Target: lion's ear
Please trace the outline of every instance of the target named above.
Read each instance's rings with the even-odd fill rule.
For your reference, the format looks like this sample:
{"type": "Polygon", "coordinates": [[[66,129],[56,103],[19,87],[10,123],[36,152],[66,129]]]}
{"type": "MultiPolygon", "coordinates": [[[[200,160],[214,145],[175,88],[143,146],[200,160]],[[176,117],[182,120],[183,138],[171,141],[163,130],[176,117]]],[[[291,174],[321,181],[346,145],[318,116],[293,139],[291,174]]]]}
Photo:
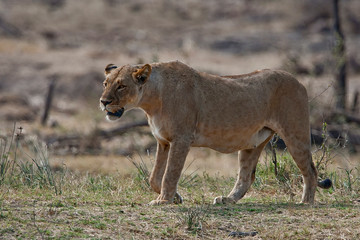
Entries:
{"type": "Polygon", "coordinates": [[[112,70],[117,68],[117,66],[113,64],[108,64],[105,68],[105,75],[108,75],[112,70]]]}
{"type": "Polygon", "coordinates": [[[149,78],[151,73],[152,68],[151,67],[149,64],[145,64],[143,67],[137,70],[133,73],[133,76],[136,82],[140,84],[144,84],[149,78]]]}

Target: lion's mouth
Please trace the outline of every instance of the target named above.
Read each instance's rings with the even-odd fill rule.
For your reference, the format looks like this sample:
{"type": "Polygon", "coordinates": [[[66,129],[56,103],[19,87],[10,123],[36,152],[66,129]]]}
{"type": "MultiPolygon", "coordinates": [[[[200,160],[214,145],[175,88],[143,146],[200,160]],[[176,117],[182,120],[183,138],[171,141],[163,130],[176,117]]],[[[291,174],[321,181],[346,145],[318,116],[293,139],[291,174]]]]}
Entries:
{"type": "Polygon", "coordinates": [[[118,117],[119,118],[123,115],[124,111],[124,108],[122,108],[120,109],[115,112],[113,112],[107,111],[107,115],[110,116],[118,117]]]}

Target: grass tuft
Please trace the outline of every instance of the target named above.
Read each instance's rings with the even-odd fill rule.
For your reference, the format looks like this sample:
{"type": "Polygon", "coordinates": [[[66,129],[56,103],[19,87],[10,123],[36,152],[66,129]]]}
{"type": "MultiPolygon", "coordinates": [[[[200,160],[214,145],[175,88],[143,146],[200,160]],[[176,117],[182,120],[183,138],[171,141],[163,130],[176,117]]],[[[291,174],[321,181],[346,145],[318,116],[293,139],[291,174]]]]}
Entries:
{"type": "Polygon", "coordinates": [[[150,189],[150,184],[149,179],[150,175],[150,171],[143,158],[141,155],[139,155],[140,159],[139,163],[132,158],[130,157],[127,158],[135,167],[137,171],[136,179],[141,183],[144,188],[150,189]]]}
{"type": "Polygon", "coordinates": [[[11,185],[16,186],[22,185],[26,186],[43,188],[48,187],[54,190],[56,195],[60,195],[62,192],[62,188],[64,181],[66,170],[64,167],[56,172],[50,167],[50,158],[48,154],[46,145],[35,139],[28,141],[23,140],[21,127],[18,128],[19,132],[15,134],[16,125],[14,124],[12,135],[9,141],[6,137],[0,139],[0,147],[2,151],[0,158],[0,186],[7,182],[11,185]],[[21,157],[19,153],[22,153],[21,157]]]}
{"type": "Polygon", "coordinates": [[[208,218],[208,213],[209,205],[205,205],[203,202],[203,204],[192,207],[186,208],[181,209],[182,214],[180,216],[180,220],[182,224],[186,226],[186,230],[192,233],[193,234],[198,233],[203,230],[203,225],[206,221],[207,216],[208,218]]]}
{"type": "Polygon", "coordinates": [[[42,143],[35,139],[30,141],[26,144],[30,151],[32,152],[33,156],[29,154],[25,153],[28,159],[20,160],[18,162],[18,166],[22,180],[25,185],[32,186],[37,186],[40,188],[49,187],[54,190],[56,195],[62,194],[62,188],[66,172],[66,168],[60,168],[60,171],[55,172],[50,165],[50,160],[47,149],[46,145],[42,143]]]}

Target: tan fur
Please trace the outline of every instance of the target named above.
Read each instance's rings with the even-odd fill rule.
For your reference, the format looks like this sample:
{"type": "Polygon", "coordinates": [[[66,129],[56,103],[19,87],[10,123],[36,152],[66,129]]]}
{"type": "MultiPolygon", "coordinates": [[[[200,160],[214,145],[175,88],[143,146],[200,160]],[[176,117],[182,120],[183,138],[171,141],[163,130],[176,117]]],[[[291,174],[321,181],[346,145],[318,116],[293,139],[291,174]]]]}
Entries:
{"type": "MultiPolygon", "coordinates": [[[[224,78],[237,79],[242,78],[254,75],[260,73],[262,71],[268,70],[270,69],[266,69],[262,70],[257,70],[253,72],[245,74],[235,75],[230,75],[220,76],[224,78]]],[[[109,65],[111,65],[110,63],[109,65]]]]}
{"type": "Polygon", "coordinates": [[[285,142],[297,165],[303,174],[304,186],[302,202],[313,202],[317,183],[317,173],[312,160],[310,149],[308,98],[305,88],[292,76],[284,71],[264,70],[242,75],[222,77],[199,72],[180,62],[147,64],[142,66],[133,66],[127,65],[120,68],[110,69],[106,75],[105,86],[100,105],[103,110],[114,113],[121,109],[141,108],[146,113],[151,130],[158,143],[155,165],[150,177],[151,186],[160,196],[150,204],[162,204],[182,201],[180,195],[176,193],[178,181],[187,155],[190,147],[208,147],[223,153],[230,153],[239,150],[239,161],[240,167],[237,181],[233,189],[227,197],[216,197],[213,203],[234,203],[244,196],[254,180],[256,167],[260,153],[275,132],[279,134],[285,142]],[[105,106],[104,101],[111,102],[105,106]]]}

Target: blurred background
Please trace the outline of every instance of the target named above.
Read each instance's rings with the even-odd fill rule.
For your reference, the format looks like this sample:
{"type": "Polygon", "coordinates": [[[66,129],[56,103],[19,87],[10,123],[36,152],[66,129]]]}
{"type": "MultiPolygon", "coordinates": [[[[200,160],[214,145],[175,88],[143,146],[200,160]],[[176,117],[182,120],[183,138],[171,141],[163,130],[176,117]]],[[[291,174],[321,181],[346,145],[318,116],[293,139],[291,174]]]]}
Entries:
{"type": "MultiPolygon", "coordinates": [[[[311,112],[312,138],[314,142],[314,152],[320,149],[325,140],[332,148],[330,158],[342,167],[358,165],[360,161],[360,116],[358,94],[360,87],[360,0],[340,0],[338,12],[341,30],[340,35],[334,27],[336,17],[332,0],[303,0],[299,1],[279,0],[182,0],[39,0],[0,0],[0,137],[4,139],[14,134],[20,134],[24,142],[35,138],[47,144],[48,150],[59,165],[65,163],[69,169],[78,171],[101,172],[126,171],[132,165],[126,160],[128,156],[135,158],[144,156],[152,160],[154,156],[156,143],[147,126],[144,114],[138,110],[130,111],[117,122],[106,122],[104,113],[98,108],[98,100],[102,92],[103,70],[108,63],[119,65],[179,60],[198,70],[221,75],[240,74],[266,68],[287,70],[293,74],[307,87],[311,112]]],[[[206,149],[193,149],[188,157],[188,162],[193,162],[192,167],[210,173],[235,174],[236,153],[225,155],[206,149]]]]}

